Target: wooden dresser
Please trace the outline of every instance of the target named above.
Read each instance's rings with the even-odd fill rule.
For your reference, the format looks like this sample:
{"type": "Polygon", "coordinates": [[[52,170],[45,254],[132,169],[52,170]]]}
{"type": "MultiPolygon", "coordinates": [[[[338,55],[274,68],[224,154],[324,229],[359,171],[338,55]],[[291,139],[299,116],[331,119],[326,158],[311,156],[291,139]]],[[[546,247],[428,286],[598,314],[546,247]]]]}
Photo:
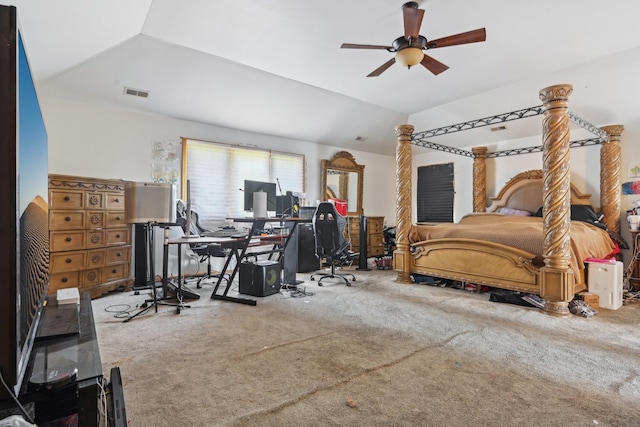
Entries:
{"type": "MultiPolygon", "coordinates": [[[[384,223],[384,217],[371,216],[367,216],[367,229],[368,233],[367,240],[367,256],[370,257],[382,256],[384,253],[384,237],[383,233],[384,223]]],[[[360,227],[359,216],[347,216],[347,226],[345,232],[347,240],[351,240],[351,250],[355,252],[360,252],[360,227]]]]}
{"type": "Polygon", "coordinates": [[[131,275],[131,228],[125,221],[124,189],[126,181],[100,179],[50,174],[49,179],[50,274],[50,293],[62,288],[78,287],[81,293],[87,290],[93,299],[122,286],[128,290],[134,284],[131,275]]]}

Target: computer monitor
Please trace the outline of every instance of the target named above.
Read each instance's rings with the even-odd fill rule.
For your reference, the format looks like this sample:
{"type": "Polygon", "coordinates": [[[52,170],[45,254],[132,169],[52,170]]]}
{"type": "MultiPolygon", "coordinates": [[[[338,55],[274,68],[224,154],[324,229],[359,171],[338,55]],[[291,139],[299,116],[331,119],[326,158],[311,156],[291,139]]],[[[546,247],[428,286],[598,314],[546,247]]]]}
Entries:
{"type": "Polygon", "coordinates": [[[253,211],[253,192],[263,192],[267,193],[267,211],[276,211],[276,183],[258,181],[248,180],[244,180],[244,211],[253,211]]]}

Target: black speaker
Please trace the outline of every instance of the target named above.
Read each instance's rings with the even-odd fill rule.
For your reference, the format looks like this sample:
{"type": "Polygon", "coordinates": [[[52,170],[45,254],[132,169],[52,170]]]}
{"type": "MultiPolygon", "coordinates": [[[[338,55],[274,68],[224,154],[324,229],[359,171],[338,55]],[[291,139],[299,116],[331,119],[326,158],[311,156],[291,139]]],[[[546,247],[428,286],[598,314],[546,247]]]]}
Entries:
{"type": "Polygon", "coordinates": [[[298,241],[298,253],[297,272],[302,273],[311,272],[320,270],[320,259],[316,256],[315,247],[315,238],[313,228],[313,224],[309,223],[305,223],[297,225],[298,241]]]}
{"type": "Polygon", "coordinates": [[[241,262],[239,269],[239,293],[249,295],[260,297],[268,296],[279,292],[281,285],[281,267],[279,261],[265,260],[264,261],[248,262],[241,262]]]}
{"type": "Polygon", "coordinates": [[[135,264],[134,268],[135,274],[134,289],[142,289],[149,286],[149,274],[147,262],[148,258],[146,239],[147,238],[145,229],[146,225],[140,224],[134,224],[134,255],[135,264]]]}
{"type": "Polygon", "coordinates": [[[358,270],[370,271],[367,265],[368,253],[368,220],[366,216],[360,214],[359,219],[359,265],[357,269],[358,270]]]}

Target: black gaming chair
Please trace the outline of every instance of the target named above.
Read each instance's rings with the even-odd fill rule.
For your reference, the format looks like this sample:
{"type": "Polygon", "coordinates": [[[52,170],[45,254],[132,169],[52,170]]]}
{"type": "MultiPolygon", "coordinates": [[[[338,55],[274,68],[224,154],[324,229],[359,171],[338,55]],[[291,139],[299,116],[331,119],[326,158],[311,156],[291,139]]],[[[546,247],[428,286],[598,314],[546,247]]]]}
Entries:
{"type": "Polygon", "coordinates": [[[356,254],[348,250],[351,243],[344,238],[344,230],[346,223],[346,219],[336,211],[335,206],[329,202],[323,202],[318,205],[312,221],[315,235],[316,256],[321,259],[325,259],[326,263],[330,265],[330,273],[322,272],[311,274],[311,280],[315,280],[316,275],[321,277],[318,281],[318,285],[322,287],[322,280],[329,278],[339,278],[344,281],[347,286],[351,286],[350,277],[352,281],[356,280],[355,276],[350,273],[338,274],[335,270],[336,266],[346,265],[351,263],[351,258],[356,254]]]}

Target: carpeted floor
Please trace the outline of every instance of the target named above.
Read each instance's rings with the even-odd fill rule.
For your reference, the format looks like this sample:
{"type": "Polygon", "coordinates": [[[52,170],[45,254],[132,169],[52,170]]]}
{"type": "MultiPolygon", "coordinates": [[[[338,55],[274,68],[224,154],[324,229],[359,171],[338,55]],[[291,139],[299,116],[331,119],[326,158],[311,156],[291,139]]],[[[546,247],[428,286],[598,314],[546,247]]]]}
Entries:
{"type": "Polygon", "coordinates": [[[626,304],[617,311],[601,309],[595,317],[553,318],[534,308],[490,302],[487,295],[427,285],[403,285],[396,283],[394,271],[354,271],[358,279],[351,287],[329,282],[321,288],[305,274],[299,274],[308,295],[297,297],[282,293],[259,299],[256,307],[210,299],[212,285],[197,290],[202,297],[178,315],[173,307],[162,306],[124,324],[121,317],[134,313],[148,295],[116,292],[92,301],[105,372],[118,365],[122,372],[129,426],[548,426],[640,426],[640,303],[626,304]]]}

